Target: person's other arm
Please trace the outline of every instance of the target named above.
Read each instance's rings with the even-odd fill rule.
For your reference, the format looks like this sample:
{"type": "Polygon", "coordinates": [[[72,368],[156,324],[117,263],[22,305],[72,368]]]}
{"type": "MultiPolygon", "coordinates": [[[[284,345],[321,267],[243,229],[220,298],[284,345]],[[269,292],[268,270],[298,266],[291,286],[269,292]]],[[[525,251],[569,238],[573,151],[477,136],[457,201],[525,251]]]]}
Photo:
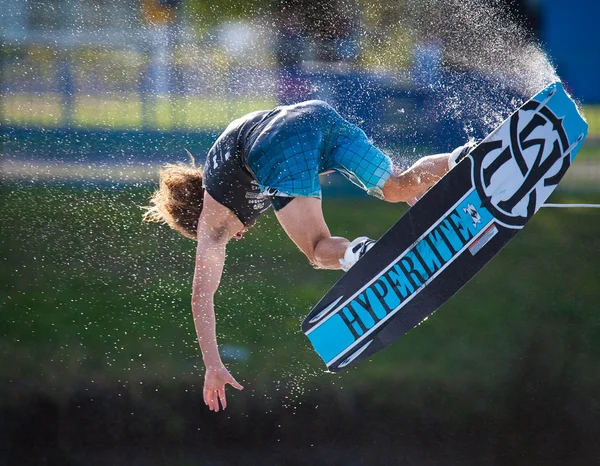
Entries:
{"type": "Polygon", "coordinates": [[[219,352],[216,336],[216,322],[214,308],[214,296],[219,286],[224,266],[226,244],[242,223],[227,209],[219,204],[209,195],[205,194],[204,206],[198,225],[196,263],[192,291],[192,309],[198,340],[201,348],[206,371],[203,394],[205,402],[212,411],[219,411],[219,401],[224,410],[226,406],[225,385],[229,384],[239,390],[243,388],[231,375],[222,362],[219,352]]]}

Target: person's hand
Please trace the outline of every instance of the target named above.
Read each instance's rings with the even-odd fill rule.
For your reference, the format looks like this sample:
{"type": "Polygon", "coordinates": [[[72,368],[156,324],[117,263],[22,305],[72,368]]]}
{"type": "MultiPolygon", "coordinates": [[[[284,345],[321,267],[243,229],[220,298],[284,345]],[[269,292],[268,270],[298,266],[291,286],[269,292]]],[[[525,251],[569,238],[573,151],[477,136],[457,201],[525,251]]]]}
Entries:
{"type": "Polygon", "coordinates": [[[219,400],[223,410],[227,407],[225,391],[225,385],[228,384],[241,391],[243,388],[233,377],[223,364],[219,366],[207,368],[205,377],[203,395],[205,404],[213,411],[218,412],[220,408],[219,405],[219,400]]]}

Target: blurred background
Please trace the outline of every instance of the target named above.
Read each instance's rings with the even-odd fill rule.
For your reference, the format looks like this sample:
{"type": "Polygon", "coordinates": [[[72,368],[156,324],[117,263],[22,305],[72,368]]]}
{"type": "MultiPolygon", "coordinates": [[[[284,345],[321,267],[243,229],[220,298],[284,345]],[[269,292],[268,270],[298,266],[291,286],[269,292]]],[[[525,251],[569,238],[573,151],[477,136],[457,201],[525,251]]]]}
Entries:
{"type": "MultiPolygon", "coordinates": [[[[166,162],[187,161],[186,148],[200,161],[230,120],[251,111],[314,98],[327,100],[402,165],[429,153],[449,150],[471,138],[479,139],[558,75],[580,105],[590,125],[589,138],[552,199],[556,202],[600,202],[600,42],[597,32],[600,4],[587,0],[402,0],[387,2],[368,0],[213,0],[0,0],[0,465],[227,465],[231,464],[418,465],[590,465],[599,462],[600,404],[600,211],[589,209],[542,209],[498,257],[428,321],[371,360],[340,374],[328,374],[300,330],[300,322],[341,273],[313,270],[268,213],[242,241],[231,244],[217,303],[218,334],[224,360],[245,390],[228,392],[229,409],[215,415],[202,402],[203,367],[191,317],[190,296],[195,244],[162,226],[141,224],[142,209],[157,184],[157,167],[166,162]]],[[[369,198],[336,176],[324,177],[324,213],[334,235],[380,237],[407,209],[369,198]]]]}

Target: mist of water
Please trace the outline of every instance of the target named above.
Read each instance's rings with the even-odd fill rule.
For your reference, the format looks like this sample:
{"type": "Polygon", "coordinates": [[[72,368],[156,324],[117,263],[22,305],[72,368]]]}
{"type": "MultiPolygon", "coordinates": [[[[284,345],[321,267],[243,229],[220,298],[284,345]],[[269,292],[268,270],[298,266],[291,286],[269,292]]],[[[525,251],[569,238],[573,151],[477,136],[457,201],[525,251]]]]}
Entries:
{"type": "Polygon", "coordinates": [[[465,137],[474,136],[480,137],[494,128],[524,102],[545,87],[559,79],[549,58],[531,32],[524,27],[521,20],[500,0],[410,0],[408,14],[404,20],[416,39],[427,46],[437,45],[443,49],[443,65],[448,71],[441,74],[438,80],[429,85],[429,90],[444,95],[436,109],[441,118],[449,118],[463,122],[465,137]]]}

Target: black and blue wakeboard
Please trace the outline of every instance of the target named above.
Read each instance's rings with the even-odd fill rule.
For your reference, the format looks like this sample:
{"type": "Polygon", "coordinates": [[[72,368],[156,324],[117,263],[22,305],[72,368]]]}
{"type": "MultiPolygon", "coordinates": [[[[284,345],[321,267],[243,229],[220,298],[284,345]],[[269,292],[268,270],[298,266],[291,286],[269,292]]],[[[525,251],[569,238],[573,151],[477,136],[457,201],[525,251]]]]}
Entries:
{"type": "Polygon", "coordinates": [[[303,322],[302,329],[330,371],[336,372],[373,355],[425,320],[475,276],[524,226],[548,198],[572,163],[587,134],[587,125],[561,84],[557,82],[545,88],[515,112],[471,151],[469,155],[444,177],[384,235],[366,255],[345,274],[319,302],[303,322]]]}

